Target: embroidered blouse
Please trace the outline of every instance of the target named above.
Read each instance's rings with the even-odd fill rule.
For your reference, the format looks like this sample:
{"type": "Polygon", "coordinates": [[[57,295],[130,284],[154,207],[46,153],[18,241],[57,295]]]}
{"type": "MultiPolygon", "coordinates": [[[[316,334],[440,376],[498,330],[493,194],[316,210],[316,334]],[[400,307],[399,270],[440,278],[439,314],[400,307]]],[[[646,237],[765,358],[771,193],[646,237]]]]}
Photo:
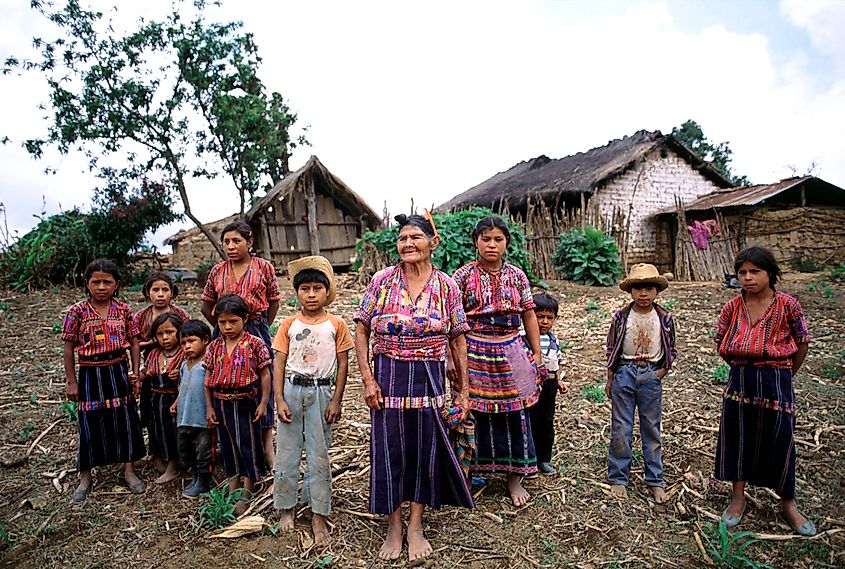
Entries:
{"type": "Polygon", "coordinates": [[[770,305],[760,319],[752,325],[742,293],[738,295],[726,303],[719,315],[715,340],[718,345],[719,354],[728,362],[737,364],[744,363],[759,366],[782,367],[791,367],[793,355],[797,352],[798,344],[810,342],[811,338],[807,328],[801,306],[795,298],[785,293],[776,291],[770,305]]]}
{"type": "Polygon", "coordinates": [[[138,336],[138,331],[132,319],[132,312],[128,304],[113,298],[110,303],[107,316],[104,320],[89,299],[78,302],[70,307],[64,320],[62,332],[60,337],[62,341],[70,341],[74,343],[74,349],[79,356],[90,356],[124,350],[130,346],[130,339],[138,336]]]}
{"type": "Polygon", "coordinates": [[[184,359],[184,354],[181,348],[177,349],[173,356],[167,362],[165,369],[160,369],[160,358],[163,354],[162,348],[153,348],[147,355],[144,370],[145,377],[150,378],[152,387],[158,388],[173,387],[178,387],[178,380],[170,379],[169,373],[174,370],[179,370],[184,359]]]}
{"type": "MultiPolygon", "coordinates": [[[[139,340],[144,341],[151,340],[151,327],[154,320],[154,307],[151,304],[135,313],[133,317],[133,321],[139,332],[139,340]]],[[[168,311],[175,313],[181,317],[183,322],[190,319],[189,314],[182,308],[170,303],[168,311]]]]}
{"type": "Polygon", "coordinates": [[[460,267],[455,273],[453,277],[461,291],[463,305],[473,331],[492,333],[520,329],[522,312],[534,309],[536,305],[532,297],[529,279],[522,270],[508,263],[504,263],[499,271],[493,272],[484,268],[476,261],[460,267]]]}
{"type": "Polygon", "coordinates": [[[353,319],[368,326],[374,334],[373,354],[382,354],[401,361],[437,360],[445,362],[448,339],[456,337],[470,330],[461,302],[459,289],[452,278],[435,268],[415,301],[410,296],[402,263],[386,268],[376,273],[369,284],[355,313],[353,319]]]}
{"type": "Polygon", "coordinates": [[[267,347],[261,339],[246,332],[230,354],[226,354],[226,342],[223,336],[218,337],[210,343],[206,351],[202,364],[206,370],[205,386],[211,388],[243,388],[260,380],[260,371],[271,365],[272,361],[267,347]]]}
{"type": "Polygon", "coordinates": [[[249,266],[238,281],[235,280],[234,270],[231,261],[224,261],[214,266],[209,273],[202,295],[201,300],[213,303],[226,294],[237,294],[245,300],[250,309],[251,319],[257,319],[268,310],[270,302],[281,300],[281,293],[273,265],[268,261],[259,257],[252,257],[249,266]]]}

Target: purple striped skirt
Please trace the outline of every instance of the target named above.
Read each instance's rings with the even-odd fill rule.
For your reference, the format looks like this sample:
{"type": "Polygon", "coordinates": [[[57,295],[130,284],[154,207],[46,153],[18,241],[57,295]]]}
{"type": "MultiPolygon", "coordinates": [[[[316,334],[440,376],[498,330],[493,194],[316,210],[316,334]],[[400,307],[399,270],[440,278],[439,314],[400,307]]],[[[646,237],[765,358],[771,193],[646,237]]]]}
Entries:
{"type": "Polygon", "coordinates": [[[87,365],[81,358],[78,376],[79,442],[78,469],[84,471],[100,465],[131,462],[141,459],[146,453],[137,406],[129,383],[126,360],[103,366],[96,365],[96,360],[114,358],[112,353],[89,358],[91,365],[87,365]]]}
{"type": "MultiPolygon", "coordinates": [[[[261,426],[253,421],[257,406],[255,397],[247,397],[229,400],[213,397],[213,404],[218,423],[217,428],[225,475],[229,477],[236,476],[244,476],[258,482],[266,471],[263,449],[261,426]]],[[[215,389],[214,391],[228,394],[241,393],[248,393],[257,387],[253,384],[243,388],[215,389]]]]}
{"type": "Polygon", "coordinates": [[[715,478],[727,481],[746,481],[753,485],[771,488],[783,499],[792,499],[795,495],[795,474],[796,452],[794,441],[795,407],[791,369],[749,366],[731,366],[728,383],[725,389],[716,453],[715,478]]]}
{"type": "Polygon", "coordinates": [[[399,361],[377,354],[374,363],[375,377],[385,399],[385,407],[380,411],[371,411],[370,486],[369,511],[378,514],[391,514],[404,502],[416,502],[437,508],[444,504],[473,508],[474,503],[460,464],[449,441],[447,429],[441,414],[441,409],[445,403],[445,371],[443,361],[399,361]]]}

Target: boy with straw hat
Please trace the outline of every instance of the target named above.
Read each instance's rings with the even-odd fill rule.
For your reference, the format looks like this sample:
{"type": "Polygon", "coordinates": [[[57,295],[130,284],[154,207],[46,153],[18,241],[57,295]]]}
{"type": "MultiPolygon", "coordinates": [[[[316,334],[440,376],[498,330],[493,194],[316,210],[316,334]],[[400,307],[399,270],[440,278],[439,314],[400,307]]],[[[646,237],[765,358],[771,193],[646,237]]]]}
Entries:
{"type": "Polygon", "coordinates": [[[677,354],[675,346],[675,328],[672,314],[654,302],[657,295],[668,287],[668,280],[659,274],[655,266],[650,264],[634,264],[619,287],[631,295],[632,301],[614,314],[607,337],[607,378],[605,393],[612,403],[611,440],[608,451],[608,478],[614,497],[626,498],[632,455],[632,439],[635,407],[639,407],[640,427],[643,449],[644,479],[656,502],[662,503],[668,500],[664,488],[660,433],[662,412],[662,380],[668,373],[677,354]]]}
{"type": "Polygon", "coordinates": [[[331,425],[341,417],[341,403],[348,374],[348,351],[354,347],[353,339],[345,322],[325,309],[335,298],[336,291],[332,266],[324,256],[308,256],[288,263],[288,272],[301,306],[300,312],[283,320],[273,343],[275,353],[274,374],[277,420],[277,447],[273,495],[275,508],[282,510],[280,521],[282,531],[291,531],[294,527],[293,509],[297,503],[297,494],[302,448],[306,453],[306,468],[302,486],[302,502],[312,509],[312,528],[316,545],[325,543],[329,536],[326,520],[331,508],[331,466],[328,453],[331,442],[331,425]]]}

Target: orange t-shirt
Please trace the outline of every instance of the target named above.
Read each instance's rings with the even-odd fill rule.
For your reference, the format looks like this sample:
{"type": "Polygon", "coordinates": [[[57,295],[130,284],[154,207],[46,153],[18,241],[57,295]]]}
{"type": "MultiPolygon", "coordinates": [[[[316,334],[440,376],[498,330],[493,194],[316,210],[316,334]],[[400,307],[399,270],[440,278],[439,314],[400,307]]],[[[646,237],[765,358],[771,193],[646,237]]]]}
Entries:
{"type": "Polygon", "coordinates": [[[327,312],[311,323],[299,313],[285,319],[280,326],[272,345],[273,350],[287,355],[286,366],[286,376],[297,374],[315,378],[334,377],[337,369],[337,354],[350,350],[354,345],[351,334],[345,322],[339,317],[327,312]]]}

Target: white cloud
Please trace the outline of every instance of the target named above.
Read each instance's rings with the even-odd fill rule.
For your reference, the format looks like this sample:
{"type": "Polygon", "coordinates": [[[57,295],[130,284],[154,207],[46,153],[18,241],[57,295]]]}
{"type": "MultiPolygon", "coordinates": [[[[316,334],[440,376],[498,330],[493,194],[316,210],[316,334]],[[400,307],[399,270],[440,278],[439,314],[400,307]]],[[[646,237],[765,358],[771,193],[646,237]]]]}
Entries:
{"type": "MultiPolygon", "coordinates": [[[[418,205],[438,204],[519,161],[541,154],[557,157],[591,148],[643,128],[667,131],[690,117],[700,122],[711,140],[729,140],[735,152],[735,168],[759,183],[789,175],[788,164],[804,167],[814,160],[820,163],[819,176],[845,187],[845,82],[812,80],[817,71],[807,65],[813,55],[779,46],[792,55],[785,66],[774,64],[771,45],[782,38],[732,32],[726,23],[690,33],[679,30],[665,2],[620,3],[605,13],[566,3],[431,2],[423,4],[358,2],[268,3],[246,0],[225,6],[221,18],[244,20],[246,29],[254,33],[264,60],[263,77],[270,88],[284,94],[308,131],[313,147],[296,152],[292,166],[301,165],[312,152],[380,212],[385,198],[392,213],[406,210],[413,196],[418,205]],[[820,91],[812,85],[829,85],[820,91]]],[[[56,180],[44,180],[39,168],[8,149],[0,149],[0,168],[18,168],[16,181],[1,181],[5,199],[6,188],[54,188],[56,180]]],[[[214,189],[192,192],[195,210],[208,221],[237,209],[234,194],[220,181],[214,189]]],[[[15,100],[14,110],[0,108],[0,122],[31,126],[36,116],[28,90],[15,100]]],[[[781,7],[797,24],[812,31],[824,25],[815,11],[799,19],[789,1],[781,7]]],[[[818,36],[817,49],[835,49],[837,38],[829,39],[821,32],[807,31],[818,36]]],[[[90,185],[61,190],[84,202],[90,185]]]]}

